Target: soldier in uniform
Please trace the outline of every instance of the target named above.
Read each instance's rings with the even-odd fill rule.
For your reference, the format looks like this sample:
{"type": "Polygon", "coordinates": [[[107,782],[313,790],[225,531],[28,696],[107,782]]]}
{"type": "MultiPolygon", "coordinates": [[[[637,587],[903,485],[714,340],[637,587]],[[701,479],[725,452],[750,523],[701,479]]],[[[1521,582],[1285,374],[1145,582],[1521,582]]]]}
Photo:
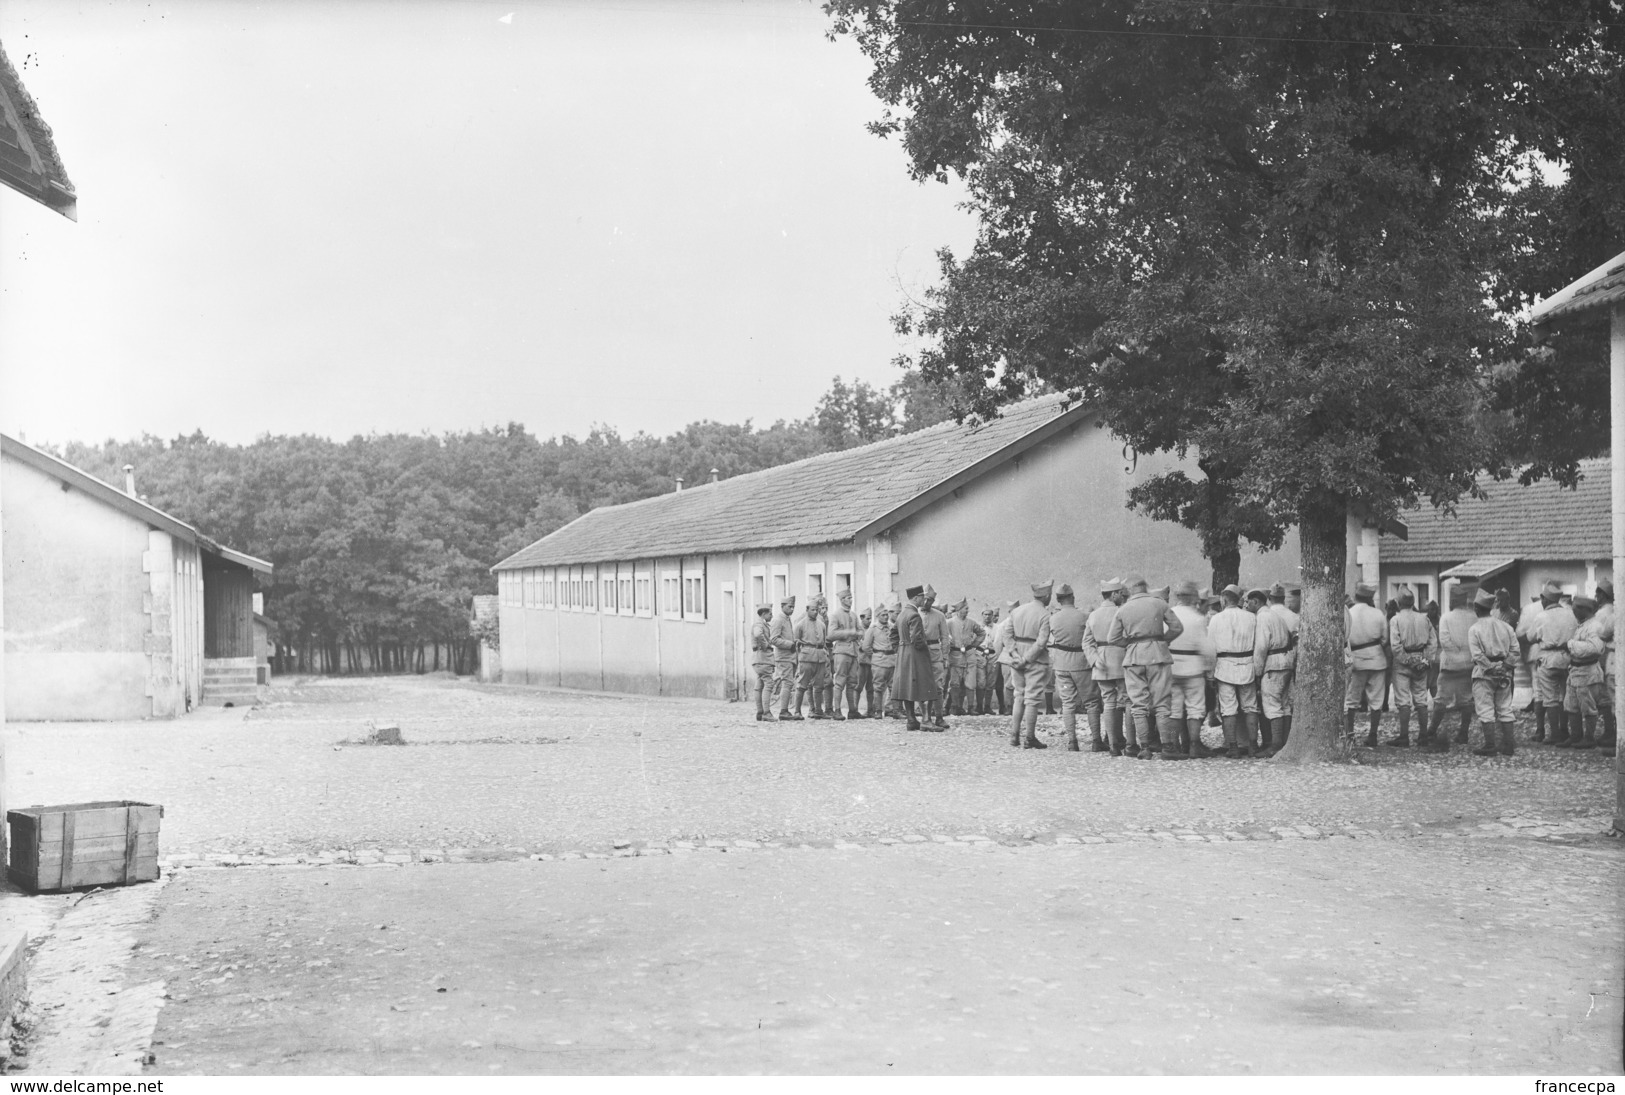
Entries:
{"type": "Polygon", "coordinates": [[[951,607],[951,616],[946,620],[944,645],[947,649],[948,665],[948,711],[958,716],[966,716],[965,701],[968,690],[971,697],[971,714],[975,714],[976,677],[973,652],[984,638],[980,624],[968,618],[968,600],[963,598],[951,607]]]}
{"type": "Polygon", "coordinates": [[[1604,661],[1608,645],[1602,622],[1597,615],[1598,603],[1595,598],[1583,595],[1573,598],[1573,613],[1578,621],[1575,633],[1566,645],[1570,663],[1567,678],[1564,708],[1572,731],[1568,741],[1557,743],[1558,748],[1589,749],[1596,747],[1598,714],[1607,700],[1604,661]]]}
{"type": "Polygon", "coordinates": [[[1240,606],[1242,591],[1233,583],[1220,592],[1223,608],[1209,623],[1208,634],[1216,655],[1215,673],[1218,702],[1227,756],[1232,759],[1254,755],[1255,724],[1258,716],[1257,678],[1267,661],[1268,645],[1260,634],[1259,617],[1240,606]]]}
{"type": "Polygon", "coordinates": [[[1132,720],[1127,722],[1127,742],[1125,747],[1125,715],[1128,705],[1124,689],[1123,644],[1109,639],[1117,612],[1127,598],[1127,588],[1119,578],[1113,578],[1100,583],[1102,602],[1089,614],[1086,647],[1090,653],[1091,677],[1099,704],[1104,733],[1112,756],[1140,756],[1140,749],[1132,720]]]}
{"type": "Polygon", "coordinates": [[[869,709],[870,718],[881,718],[895,709],[895,703],[890,699],[891,685],[896,663],[896,637],[888,608],[884,604],[876,608],[873,622],[866,630],[861,647],[870,654],[873,686],[869,709]]]}
{"type": "Polygon", "coordinates": [[[858,655],[858,642],[862,633],[857,616],[851,610],[853,595],[850,588],[841,588],[836,594],[838,605],[828,615],[828,638],[831,644],[832,664],[832,694],[828,712],[835,721],[858,717],[856,668],[858,655]],[[841,710],[843,695],[845,699],[845,715],[841,710]]]}
{"type": "Polygon", "coordinates": [[[1261,613],[1259,626],[1265,633],[1269,651],[1260,683],[1260,703],[1267,739],[1265,756],[1274,756],[1286,743],[1291,712],[1291,684],[1296,662],[1298,617],[1285,607],[1286,589],[1278,582],[1268,591],[1268,602],[1261,613]]]}
{"type": "Polygon", "coordinates": [[[1441,727],[1447,711],[1455,710],[1461,713],[1461,731],[1458,741],[1465,741],[1468,727],[1473,717],[1472,673],[1473,665],[1469,642],[1470,633],[1477,619],[1474,609],[1467,607],[1466,591],[1458,586],[1451,589],[1450,599],[1451,609],[1441,617],[1438,632],[1438,673],[1431,715],[1427,727],[1419,732],[1418,744],[1429,752],[1448,753],[1450,748],[1450,733],[1441,727]]]}
{"type": "Polygon", "coordinates": [[[809,604],[807,613],[795,628],[794,634],[797,645],[797,688],[795,704],[796,714],[800,716],[804,696],[809,692],[812,697],[811,719],[824,719],[828,717],[823,705],[821,678],[828,665],[827,629],[823,619],[821,597],[815,596],[809,604]]]}
{"type": "Polygon", "coordinates": [[[1145,578],[1134,576],[1127,581],[1129,596],[1115,616],[1107,636],[1107,643],[1121,642],[1124,648],[1123,661],[1124,686],[1129,698],[1132,715],[1142,741],[1153,742],[1160,736],[1162,757],[1166,760],[1189,759],[1178,748],[1178,736],[1171,723],[1171,662],[1169,644],[1182,634],[1183,624],[1164,601],[1151,595],[1145,578]]]}
{"type": "Polygon", "coordinates": [[[1598,741],[1598,747],[1616,748],[1617,730],[1615,711],[1616,683],[1614,628],[1615,624],[1614,589],[1612,580],[1604,578],[1597,583],[1595,597],[1599,604],[1597,618],[1607,645],[1603,662],[1605,675],[1605,693],[1606,701],[1602,711],[1603,735],[1598,741]]]}
{"type": "Polygon", "coordinates": [[[936,683],[936,695],[930,704],[927,722],[946,730],[945,713],[947,704],[948,664],[947,616],[935,604],[937,593],[928,582],[925,587],[925,601],[921,608],[921,622],[927,640],[933,676],[936,683]]]}
{"type": "Polygon", "coordinates": [[[999,624],[997,609],[989,608],[982,612],[983,639],[979,653],[981,672],[980,682],[981,692],[978,699],[978,714],[994,714],[995,703],[999,714],[1003,715],[1002,686],[999,678],[1000,668],[996,660],[996,639],[995,632],[999,624]]]}
{"type": "Polygon", "coordinates": [[[1172,609],[1184,627],[1179,639],[1170,644],[1172,686],[1171,716],[1175,724],[1183,727],[1181,745],[1191,758],[1205,758],[1211,756],[1201,739],[1202,725],[1206,715],[1207,680],[1213,675],[1214,649],[1208,634],[1208,616],[1197,607],[1198,589],[1194,581],[1186,580],[1173,587],[1175,602],[1172,609]]]}
{"type": "Polygon", "coordinates": [[[1356,587],[1353,605],[1346,610],[1346,656],[1350,666],[1345,703],[1345,734],[1350,744],[1354,744],[1354,729],[1356,714],[1363,702],[1370,714],[1370,726],[1365,745],[1376,748],[1386,685],[1388,622],[1384,612],[1374,606],[1375,588],[1361,582],[1356,587]]]}
{"type": "Polygon", "coordinates": [[[905,708],[908,731],[935,730],[934,726],[924,726],[916,716],[915,703],[928,707],[936,692],[935,681],[931,671],[929,646],[924,633],[921,609],[925,602],[923,586],[912,586],[905,591],[906,599],[899,611],[897,625],[898,640],[896,672],[894,678],[894,694],[905,708]]]}
{"type": "MultiPolygon", "coordinates": [[[[1056,604],[1049,616],[1048,654],[1057,693],[1060,699],[1065,748],[1069,751],[1080,751],[1076,730],[1077,713],[1088,701],[1092,680],[1087,651],[1084,646],[1084,635],[1087,629],[1088,616],[1075,606],[1075,596],[1071,585],[1063,583],[1053,591],[1056,604]]],[[[1091,751],[1104,751],[1106,747],[1099,734],[1099,728],[1096,722],[1091,751]]]]}
{"type": "MultiPolygon", "coordinates": [[[[1538,699],[1543,710],[1551,744],[1558,745],[1570,740],[1570,727],[1563,708],[1569,664],[1567,645],[1578,625],[1573,610],[1562,602],[1562,589],[1554,579],[1544,584],[1542,600],[1544,608],[1530,632],[1537,660],[1535,680],[1538,699]]],[[[1579,727],[1573,727],[1575,735],[1579,734],[1579,727]]]]}
{"type": "Polygon", "coordinates": [[[772,682],[774,674],[774,649],[771,637],[772,631],[769,621],[771,607],[763,604],[756,609],[758,620],[753,624],[751,635],[752,666],[754,682],[753,692],[756,708],[756,721],[771,721],[769,710],[772,698],[772,682]]]}
{"type": "Polygon", "coordinates": [[[1053,588],[1053,581],[1032,584],[1033,599],[1013,610],[1010,617],[1012,648],[1012,659],[1009,666],[1013,681],[1014,698],[1012,707],[1011,742],[1013,747],[1039,749],[1048,748],[1036,738],[1037,719],[1049,687],[1049,604],[1053,588]]]}
{"type": "Polygon", "coordinates": [[[1436,634],[1428,616],[1415,610],[1415,596],[1411,590],[1405,588],[1398,596],[1398,611],[1389,623],[1389,636],[1394,665],[1393,679],[1394,701],[1399,723],[1398,736],[1388,742],[1388,746],[1404,748],[1410,745],[1409,731],[1413,707],[1427,708],[1426,681],[1430,666],[1436,660],[1438,647],[1436,634]]]}
{"type": "Polygon", "coordinates": [[[801,720],[801,714],[790,714],[791,697],[795,687],[797,663],[797,648],[792,617],[797,599],[792,595],[780,601],[780,612],[773,617],[770,627],[770,642],[774,649],[775,672],[774,677],[775,693],[778,706],[778,721],[801,720]]]}
{"type": "MultiPolygon", "coordinates": [[[[1296,675],[1297,649],[1300,628],[1301,588],[1294,584],[1283,585],[1278,584],[1271,589],[1271,610],[1281,617],[1288,627],[1290,651],[1281,659],[1286,665],[1285,678],[1278,683],[1279,691],[1273,702],[1280,712],[1277,725],[1282,745],[1289,739],[1294,711],[1292,699],[1296,675]],[[1278,600],[1277,591],[1281,594],[1278,600]]],[[[1277,664],[1277,656],[1272,655],[1271,664],[1277,664]]]]}
{"type": "Polygon", "coordinates": [[[872,668],[872,650],[864,646],[863,639],[871,626],[872,616],[870,610],[866,609],[859,614],[859,630],[860,634],[856,667],[857,671],[857,692],[864,700],[866,718],[872,718],[875,714],[872,668]]]}
{"type": "Polygon", "coordinates": [[[1469,647],[1473,663],[1473,691],[1476,711],[1485,745],[1473,752],[1479,756],[1512,755],[1515,750],[1512,731],[1514,717],[1512,709],[1513,670],[1520,651],[1516,632],[1508,624],[1490,614],[1496,599],[1488,590],[1480,589],[1475,596],[1474,608],[1477,619],[1469,634],[1469,647]],[[1496,741],[1497,728],[1500,736],[1499,750],[1496,741]]]}
{"type": "Polygon", "coordinates": [[[1012,615],[1020,602],[1010,601],[1005,604],[1005,612],[996,626],[993,643],[993,654],[999,674],[999,713],[1001,717],[1014,711],[1014,676],[1010,668],[1016,656],[1012,627],[1012,615]]]}

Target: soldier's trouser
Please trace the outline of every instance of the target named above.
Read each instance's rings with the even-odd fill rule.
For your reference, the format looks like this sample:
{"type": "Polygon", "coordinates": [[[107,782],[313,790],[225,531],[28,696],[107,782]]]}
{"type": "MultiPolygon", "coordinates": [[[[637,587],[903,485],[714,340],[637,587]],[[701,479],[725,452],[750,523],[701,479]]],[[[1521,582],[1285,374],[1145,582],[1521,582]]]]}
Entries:
{"type": "Polygon", "coordinates": [[[1267,671],[1259,684],[1261,706],[1264,718],[1272,720],[1292,715],[1291,694],[1292,670],[1273,670],[1267,671]]]}
{"type": "Polygon", "coordinates": [[[1093,686],[1097,693],[1103,711],[1110,711],[1128,708],[1128,702],[1123,678],[1103,678],[1097,675],[1092,675],[1093,686]]]}
{"type": "Polygon", "coordinates": [[[774,685],[779,713],[783,714],[788,712],[797,677],[797,663],[792,660],[779,660],[774,663],[774,685]]]}
{"type": "Polygon", "coordinates": [[[843,694],[846,698],[847,706],[846,714],[851,715],[856,714],[855,692],[857,684],[855,670],[857,664],[856,655],[838,652],[833,654],[832,674],[833,694],[831,708],[831,713],[840,713],[843,694]]]}
{"type": "MultiPolygon", "coordinates": [[[[828,663],[808,661],[799,661],[797,667],[797,677],[796,686],[798,694],[811,693],[814,712],[822,712],[821,676],[828,671],[828,663]]],[[[798,697],[798,712],[801,705],[798,697]]]]}
{"type": "Polygon", "coordinates": [[[1257,681],[1240,684],[1222,681],[1217,681],[1217,694],[1219,710],[1222,719],[1240,714],[1258,714],[1257,681]]]}
{"type": "Polygon", "coordinates": [[[866,705],[866,714],[873,715],[875,708],[875,699],[873,691],[873,672],[871,663],[860,660],[857,665],[857,678],[856,689],[858,694],[863,697],[866,705]]]}
{"type": "Polygon", "coordinates": [[[1154,716],[1159,719],[1167,719],[1171,712],[1172,677],[1170,663],[1155,665],[1124,666],[1123,684],[1130,706],[1138,725],[1151,725],[1145,721],[1154,716]]]}
{"type": "Polygon", "coordinates": [[[1360,669],[1350,668],[1348,672],[1348,680],[1345,699],[1345,711],[1355,711],[1361,708],[1363,699],[1365,707],[1374,712],[1381,709],[1386,691],[1386,669],[1360,669]]]}
{"type": "Polygon", "coordinates": [[[956,664],[950,661],[948,669],[946,694],[948,698],[947,705],[952,713],[963,713],[964,696],[968,675],[968,666],[962,662],[956,664]]]}
{"type": "Polygon", "coordinates": [[[1487,725],[1502,722],[1513,723],[1512,700],[1513,685],[1510,679],[1498,684],[1484,678],[1475,678],[1472,683],[1476,720],[1487,725]]]}
{"type": "Polygon", "coordinates": [[[1090,669],[1053,669],[1055,687],[1060,700],[1063,731],[1068,742],[1076,743],[1076,715],[1083,705],[1092,680],[1090,669]]]}
{"type": "Polygon", "coordinates": [[[757,713],[765,713],[771,705],[775,665],[771,662],[762,662],[753,664],[753,695],[757,713]]]}
{"type": "Polygon", "coordinates": [[[1471,709],[1474,704],[1471,673],[1471,669],[1441,670],[1437,682],[1437,687],[1433,702],[1433,710],[1440,712],[1449,709],[1471,709]]]}
{"type": "Polygon", "coordinates": [[[935,700],[939,715],[945,713],[948,693],[948,665],[946,655],[941,653],[941,647],[931,648],[930,664],[936,690],[935,700]]]}
{"type": "Polygon", "coordinates": [[[1195,719],[1204,719],[1206,714],[1206,676],[1173,676],[1171,680],[1171,717],[1176,720],[1195,719]]]}
{"type": "Polygon", "coordinates": [[[1014,665],[1004,665],[1004,676],[1007,688],[1010,692],[1011,739],[1013,743],[1019,741],[1022,735],[1025,710],[1025,679],[1026,671],[1014,665]]]}
{"type": "Polygon", "coordinates": [[[1393,669],[1393,680],[1394,704],[1396,708],[1419,707],[1426,707],[1428,702],[1426,687],[1427,667],[1417,669],[1398,663],[1393,669]]]}
{"type": "Polygon", "coordinates": [[[891,686],[895,669],[895,665],[873,665],[871,669],[873,693],[870,710],[870,714],[885,710],[889,705],[891,686]]]}
{"type": "Polygon", "coordinates": [[[1548,708],[1559,707],[1563,704],[1567,685],[1568,667],[1554,668],[1536,667],[1534,674],[1537,698],[1540,706],[1548,708]]]}
{"type": "MultiPolygon", "coordinates": [[[[1607,690],[1606,681],[1601,679],[1589,682],[1583,680],[1577,684],[1571,674],[1566,690],[1564,705],[1566,711],[1578,713],[1583,720],[1594,721],[1607,701],[1607,690]]],[[[1571,734],[1578,729],[1575,723],[1571,720],[1571,734]]]]}

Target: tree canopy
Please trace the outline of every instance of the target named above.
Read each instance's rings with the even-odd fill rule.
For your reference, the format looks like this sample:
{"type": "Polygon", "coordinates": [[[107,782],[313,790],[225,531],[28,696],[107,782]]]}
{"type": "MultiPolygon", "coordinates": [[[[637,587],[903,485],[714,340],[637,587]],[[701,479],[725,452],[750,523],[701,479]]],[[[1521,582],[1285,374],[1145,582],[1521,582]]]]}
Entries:
{"type": "Polygon", "coordinates": [[[1378,519],[1423,501],[1446,505],[1472,489],[1477,470],[1502,470],[1515,451],[1548,455],[1548,470],[1572,469],[1573,457],[1543,444],[1552,427],[1529,415],[1516,393],[1550,375],[1551,361],[1525,357],[1508,309],[1586,269],[1578,262],[1553,284],[1539,249],[1579,238],[1577,220],[1619,203],[1618,129],[1623,31],[1608,0],[1485,0],[1352,6],[1129,0],[828,0],[834,34],[852,34],[874,65],[870,85],[889,110],[872,128],[900,138],[916,178],[961,176],[981,225],[970,255],[942,255],[940,285],[906,321],[929,340],[920,369],[983,414],[1043,383],[1077,393],[1135,450],[1195,453],[1205,482],[1178,472],[1146,482],[1133,499],[1145,510],[1196,527],[1215,561],[1243,536],[1269,546],[1295,525],[1303,548],[1309,733],[1294,733],[1293,758],[1328,755],[1340,724],[1344,538],[1350,507],[1378,519]]]}

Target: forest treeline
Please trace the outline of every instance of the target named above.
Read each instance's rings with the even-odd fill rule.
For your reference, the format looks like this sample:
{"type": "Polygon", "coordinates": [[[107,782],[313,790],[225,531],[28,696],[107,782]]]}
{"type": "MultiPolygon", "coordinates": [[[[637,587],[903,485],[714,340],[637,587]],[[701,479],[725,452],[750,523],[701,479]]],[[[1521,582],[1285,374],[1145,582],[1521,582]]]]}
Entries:
{"type": "Polygon", "coordinates": [[[491,565],[597,506],[628,502],[673,490],[679,476],[690,486],[708,482],[713,469],[724,478],[918,429],[950,417],[949,406],[913,373],[887,388],[836,379],[808,417],[766,426],[697,421],[664,438],[640,433],[625,439],[611,426],[597,426],[584,437],[536,438],[522,424],[438,435],[378,434],[338,441],[312,436],[265,436],[245,446],[214,441],[202,431],[168,440],[149,435],[131,441],[74,442],[48,450],[122,490],[125,464],[134,465],[137,494],[219,542],[274,563],[275,573],[265,591],[265,614],[277,627],[282,670],[329,672],[351,670],[472,672],[471,597],[496,591],[491,565]]]}

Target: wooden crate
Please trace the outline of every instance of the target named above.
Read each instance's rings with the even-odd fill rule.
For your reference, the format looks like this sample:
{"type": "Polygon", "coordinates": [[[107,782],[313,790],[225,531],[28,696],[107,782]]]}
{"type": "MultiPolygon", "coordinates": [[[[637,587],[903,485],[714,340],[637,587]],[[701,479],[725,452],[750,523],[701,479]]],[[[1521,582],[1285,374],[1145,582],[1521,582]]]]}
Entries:
{"type": "Polygon", "coordinates": [[[126,800],[37,807],[7,811],[6,818],[10,830],[8,876],[12,882],[34,893],[153,880],[158,877],[158,844],[162,806],[126,800]]]}

